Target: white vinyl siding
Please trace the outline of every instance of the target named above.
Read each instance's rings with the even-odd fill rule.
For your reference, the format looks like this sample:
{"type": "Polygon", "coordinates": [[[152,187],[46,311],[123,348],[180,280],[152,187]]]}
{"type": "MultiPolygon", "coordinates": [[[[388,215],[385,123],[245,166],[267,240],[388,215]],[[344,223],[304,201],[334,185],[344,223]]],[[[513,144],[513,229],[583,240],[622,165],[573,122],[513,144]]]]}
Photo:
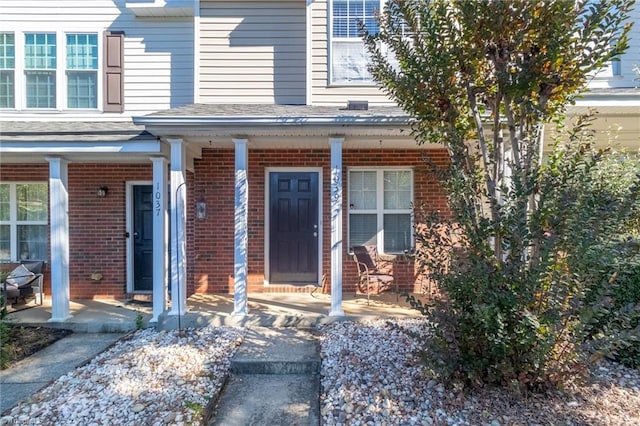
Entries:
{"type": "MultiPolygon", "coordinates": [[[[178,19],[174,18],[137,18],[127,9],[125,0],[67,0],[60,2],[44,0],[3,0],[0,4],[0,31],[15,34],[16,40],[27,32],[56,32],[58,40],[58,70],[56,78],[58,86],[67,85],[64,50],[67,33],[94,33],[98,35],[97,109],[80,111],[88,120],[93,115],[104,115],[100,110],[103,102],[103,34],[107,31],[124,31],[124,116],[140,115],[192,103],[194,99],[193,81],[194,77],[194,29],[193,18],[178,19]]],[[[15,75],[22,80],[16,82],[16,97],[24,98],[24,69],[15,75]]],[[[66,105],[68,101],[66,91],[63,98],[57,100],[58,105],[66,105]]],[[[15,56],[22,61],[24,51],[15,56]]],[[[20,109],[28,113],[23,102],[20,109]]]]}
{"type": "Polygon", "coordinates": [[[306,16],[305,1],[202,1],[200,21],[200,83],[199,98],[201,103],[256,103],[279,104],[306,104],[306,16]]]}

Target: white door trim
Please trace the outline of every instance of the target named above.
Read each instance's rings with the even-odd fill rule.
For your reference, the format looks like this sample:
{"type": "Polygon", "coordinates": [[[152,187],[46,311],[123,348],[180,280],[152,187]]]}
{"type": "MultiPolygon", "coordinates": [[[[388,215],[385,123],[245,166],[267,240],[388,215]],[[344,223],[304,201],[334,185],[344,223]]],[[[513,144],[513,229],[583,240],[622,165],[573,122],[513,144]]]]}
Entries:
{"type": "Polygon", "coordinates": [[[133,187],[139,185],[151,185],[154,183],[150,180],[139,181],[135,180],[133,181],[126,181],[126,235],[128,235],[126,243],[126,292],[130,294],[136,293],[141,294],[147,294],[151,292],[134,292],[134,278],[133,274],[134,256],[134,250],[133,225],[134,221],[133,214],[133,187]]]}
{"type": "Polygon", "coordinates": [[[265,167],[265,183],[264,216],[265,220],[264,227],[265,231],[264,250],[264,285],[269,287],[270,266],[269,261],[270,249],[269,244],[270,238],[270,198],[270,173],[277,172],[303,172],[316,173],[318,176],[318,236],[317,240],[318,244],[318,280],[317,285],[320,286],[322,282],[322,262],[323,254],[322,250],[323,230],[323,206],[322,202],[323,196],[323,167],[265,167]]]}

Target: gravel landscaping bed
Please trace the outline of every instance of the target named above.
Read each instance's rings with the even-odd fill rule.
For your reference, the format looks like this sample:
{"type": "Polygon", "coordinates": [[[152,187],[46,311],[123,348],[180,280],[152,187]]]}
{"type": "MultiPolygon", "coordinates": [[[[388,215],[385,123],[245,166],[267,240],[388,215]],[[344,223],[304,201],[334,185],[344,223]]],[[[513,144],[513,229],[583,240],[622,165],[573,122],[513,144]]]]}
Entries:
{"type": "MultiPolygon", "coordinates": [[[[322,376],[321,381],[321,417],[324,425],[593,425],[640,425],[640,372],[604,360],[591,366],[592,377],[589,382],[552,395],[519,395],[504,389],[481,390],[470,392],[453,390],[426,375],[423,361],[417,356],[418,342],[384,320],[362,323],[339,322],[323,327],[321,337],[322,376]]],[[[424,332],[424,319],[396,320],[394,323],[420,333],[424,332]]]]}
{"type": "Polygon", "coordinates": [[[119,341],[110,349],[102,353],[85,365],[65,375],[32,396],[30,400],[18,405],[6,416],[1,419],[0,424],[51,425],[61,426],[68,425],[175,425],[198,424],[210,399],[218,395],[230,368],[230,359],[241,341],[243,333],[241,329],[222,327],[183,330],[182,335],[178,331],[158,332],[153,329],[141,330],[119,341]]]}
{"type": "MultiPolygon", "coordinates": [[[[320,329],[321,373],[321,421],[323,425],[575,425],[640,425],[640,372],[604,360],[591,366],[592,378],[588,383],[551,395],[519,395],[504,389],[469,391],[452,389],[426,375],[423,362],[417,354],[418,341],[399,329],[405,328],[417,333],[424,333],[424,319],[412,319],[333,323],[320,329]]],[[[151,329],[137,331],[121,340],[87,364],[60,378],[16,407],[0,420],[0,424],[68,425],[200,425],[205,408],[220,392],[223,381],[229,372],[231,358],[242,340],[244,331],[237,328],[221,327],[162,332],[151,329]]]]}

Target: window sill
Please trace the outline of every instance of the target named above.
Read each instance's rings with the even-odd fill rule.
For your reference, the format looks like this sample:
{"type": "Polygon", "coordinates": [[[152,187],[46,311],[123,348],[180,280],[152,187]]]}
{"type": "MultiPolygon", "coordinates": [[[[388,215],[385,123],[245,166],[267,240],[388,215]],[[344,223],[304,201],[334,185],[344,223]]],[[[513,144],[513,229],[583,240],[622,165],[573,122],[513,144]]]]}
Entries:
{"type": "Polygon", "coordinates": [[[380,87],[380,85],[374,82],[370,82],[372,83],[330,83],[326,86],[329,88],[351,88],[356,87],[371,88],[375,88],[380,87]]]}

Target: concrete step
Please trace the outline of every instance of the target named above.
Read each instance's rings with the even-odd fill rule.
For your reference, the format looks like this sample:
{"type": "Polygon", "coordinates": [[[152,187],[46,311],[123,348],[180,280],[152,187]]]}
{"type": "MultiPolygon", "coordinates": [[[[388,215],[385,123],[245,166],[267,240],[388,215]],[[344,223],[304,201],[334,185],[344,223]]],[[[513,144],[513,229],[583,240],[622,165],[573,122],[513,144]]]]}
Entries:
{"type": "Polygon", "coordinates": [[[255,327],[247,330],[245,338],[231,362],[231,376],[227,382],[218,401],[213,402],[207,424],[211,426],[223,425],[227,426],[262,425],[319,425],[320,360],[317,340],[311,331],[297,328],[273,328],[255,327]]]}
{"type": "Polygon", "coordinates": [[[251,375],[242,375],[233,375],[228,382],[213,414],[212,419],[208,422],[208,426],[245,426],[249,425],[262,426],[304,426],[319,426],[319,375],[267,375],[263,374],[251,375]]]}
{"type": "Polygon", "coordinates": [[[244,340],[231,362],[231,371],[236,374],[309,374],[318,373],[320,366],[320,358],[318,353],[317,340],[308,330],[293,328],[270,328],[257,327],[248,330],[244,340]]]}

